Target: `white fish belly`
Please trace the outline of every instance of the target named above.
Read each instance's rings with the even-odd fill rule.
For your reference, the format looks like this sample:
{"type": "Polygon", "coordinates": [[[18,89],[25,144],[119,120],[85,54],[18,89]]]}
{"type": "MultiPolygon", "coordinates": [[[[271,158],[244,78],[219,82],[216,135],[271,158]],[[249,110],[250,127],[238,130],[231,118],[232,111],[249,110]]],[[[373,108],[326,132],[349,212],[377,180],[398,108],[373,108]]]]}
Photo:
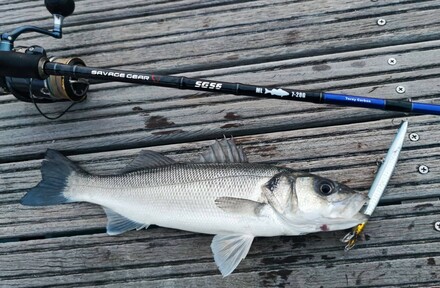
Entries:
{"type": "Polygon", "coordinates": [[[268,236],[283,235],[282,228],[273,217],[259,217],[237,213],[227,213],[216,206],[215,199],[222,197],[231,197],[247,199],[261,202],[262,186],[279,171],[277,167],[253,164],[176,164],[169,166],[110,177],[97,177],[77,178],[69,180],[70,193],[75,200],[95,203],[106,207],[136,222],[202,233],[215,234],[251,234],[255,236],[268,236]]]}

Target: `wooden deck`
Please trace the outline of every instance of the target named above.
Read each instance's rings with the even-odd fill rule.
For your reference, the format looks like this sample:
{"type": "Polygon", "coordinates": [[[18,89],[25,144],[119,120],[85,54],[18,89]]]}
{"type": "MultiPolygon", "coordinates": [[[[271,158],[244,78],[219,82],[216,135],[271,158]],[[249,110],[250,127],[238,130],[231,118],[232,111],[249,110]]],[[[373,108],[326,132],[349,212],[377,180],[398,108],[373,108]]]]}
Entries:
{"type": "MultiPolygon", "coordinates": [[[[0,287],[189,287],[227,286],[232,287],[312,287],[430,286],[440,285],[440,233],[434,229],[434,223],[440,220],[440,118],[435,116],[415,116],[369,109],[298,103],[113,83],[93,85],[88,100],[76,106],[60,120],[49,121],[40,116],[32,104],[20,102],[10,95],[0,96],[0,287]],[[117,171],[133,158],[139,150],[148,148],[180,161],[195,159],[200,148],[225,135],[233,135],[244,148],[252,162],[266,162],[311,172],[332,178],[359,190],[367,191],[374,177],[377,161],[384,156],[402,119],[409,119],[409,132],[420,135],[419,141],[406,140],[397,168],[380,205],[366,228],[365,237],[351,252],[345,254],[339,240],[347,231],[312,234],[299,237],[256,238],[248,255],[230,277],[222,278],[212,258],[210,247],[212,236],[156,227],[115,237],[105,235],[105,215],[100,207],[82,203],[36,208],[20,206],[19,199],[41,179],[39,168],[46,148],[60,150],[91,172],[108,173],[117,171]],[[417,168],[422,164],[429,167],[429,174],[420,174],[417,168]]],[[[292,1],[174,0],[130,1],[76,0],[76,14],[66,19],[63,40],[55,40],[33,34],[26,35],[17,45],[39,44],[48,48],[51,55],[81,57],[90,66],[119,68],[312,90],[321,90],[392,99],[410,98],[418,101],[440,103],[440,1],[418,0],[300,0],[292,1]],[[403,95],[395,91],[399,84],[407,89],[403,95]],[[386,19],[386,26],[377,25],[377,19],[386,19]],[[395,65],[388,65],[389,57],[398,60],[395,65]]],[[[0,31],[7,31],[24,24],[51,26],[50,16],[41,1],[13,1],[1,2],[0,31]]],[[[62,110],[66,103],[42,107],[48,113],[62,110]]]]}

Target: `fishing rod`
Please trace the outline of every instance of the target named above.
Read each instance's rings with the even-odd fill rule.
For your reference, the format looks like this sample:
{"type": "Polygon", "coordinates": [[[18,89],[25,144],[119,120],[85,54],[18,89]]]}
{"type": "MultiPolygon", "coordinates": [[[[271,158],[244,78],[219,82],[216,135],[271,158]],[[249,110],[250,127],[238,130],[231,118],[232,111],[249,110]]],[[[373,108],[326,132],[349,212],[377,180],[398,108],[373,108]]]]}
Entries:
{"type": "Polygon", "coordinates": [[[10,92],[17,98],[22,101],[38,103],[46,103],[62,101],[80,102],[86,98],[90,80],[94,79],[109,82],[121,82],[181,89],[195,90],[229,94],[305,102],[330,104],[378,109],[410,113],[440,115],[440,105],[423,103],[401,100],[395,100],[321,92],[310,92],[284,88],[279,88],[201,79],[195,79],[182,76],[170,76],[131,71],[88,67],[80,58],[64,58],[48,57],[44,49],[40,46],[22,47],[14,48],[14,42],[20,34],[27,32],[37,32],[57,38],[62,38],[62,27],[63,19],[73,13],[75,5],[73,0],[45,0],[46,7],[54,16],[54,28],[52,32],[34,26],[23,26],[10,33],[1,34],[0,51],[0,87],[10,92]]]}

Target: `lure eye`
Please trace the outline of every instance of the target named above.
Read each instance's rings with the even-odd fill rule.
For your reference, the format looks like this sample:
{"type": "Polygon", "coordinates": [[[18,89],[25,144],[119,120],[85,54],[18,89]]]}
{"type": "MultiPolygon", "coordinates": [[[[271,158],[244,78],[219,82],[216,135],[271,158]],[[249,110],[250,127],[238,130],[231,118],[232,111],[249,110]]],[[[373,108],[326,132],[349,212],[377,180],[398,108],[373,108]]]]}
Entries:
{"type": "Polygon", "coordinates": [[[334,185],[330,181],[324,180],[321,181],[320,180],[317,186],[318,190],[318,191],[321,195],[325,196],[332,195],[330,194],[334,193],[335,189],[334,185]]]}

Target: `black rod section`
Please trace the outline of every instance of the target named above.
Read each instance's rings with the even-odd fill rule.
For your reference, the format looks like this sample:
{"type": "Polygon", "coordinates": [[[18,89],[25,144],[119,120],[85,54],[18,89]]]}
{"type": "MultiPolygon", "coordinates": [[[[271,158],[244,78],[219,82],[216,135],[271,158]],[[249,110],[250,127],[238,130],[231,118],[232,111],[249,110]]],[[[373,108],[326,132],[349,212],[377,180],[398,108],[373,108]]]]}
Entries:
{"type": "Polygon", "coordinates": [[[324,103],[348,106],[360,107],[402,112],[440,115],[440,105],[394,100],[348,95],[318,92],[310,92],[281,88],[272,88],[265,86],[257,86],[238,83],[233,83],[211,80],[195,79],[178,76],[168,76],[129,71],[96,68],[73,65],[68,65],[51,62],[47,62],[44,66],[44,72],[48,75],[57,75],[72,76],[78,78],[94,79],[157,86],[173,88],[216,92],[221,93],[288,100],[317,103],[324,103]]]}

